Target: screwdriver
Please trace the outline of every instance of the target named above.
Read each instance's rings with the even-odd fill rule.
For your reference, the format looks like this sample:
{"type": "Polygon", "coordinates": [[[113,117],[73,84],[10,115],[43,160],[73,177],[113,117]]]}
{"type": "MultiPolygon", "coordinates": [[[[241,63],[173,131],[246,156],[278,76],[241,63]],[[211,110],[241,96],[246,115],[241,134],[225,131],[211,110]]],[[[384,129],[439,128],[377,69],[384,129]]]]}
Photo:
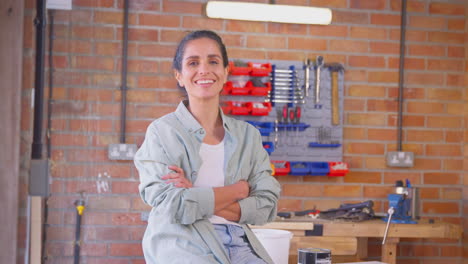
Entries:
{"type": "Polygon", "coordinates": [[[286,103],[283,107],[283,119],[285,132],[286,140],[288,137],[288,132],[287,128],[288,120],[288,106],[286,103]]]}
{"type": "Polygon", "coordinates": [[[295,115],[294,122],[296,125],[296,141],[298,144],[299,140],[298,138],[299,136],[299,127],[301,115],[301,108],[300,106],[296,106],[295,111],[295,115]]]}

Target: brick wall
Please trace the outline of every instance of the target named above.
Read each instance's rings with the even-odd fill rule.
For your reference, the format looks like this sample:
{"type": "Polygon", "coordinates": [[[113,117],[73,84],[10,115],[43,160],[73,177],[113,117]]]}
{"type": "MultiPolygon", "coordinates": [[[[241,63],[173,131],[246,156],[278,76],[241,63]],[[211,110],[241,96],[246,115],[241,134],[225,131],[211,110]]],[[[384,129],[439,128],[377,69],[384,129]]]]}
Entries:
{"type": "MultiPolygon", "coordinates": [[[[388,168],[385,164],[385,153],[396,149],[400,6],[400,0],[339,0],[329,1],[307,0],[281,1],[300,5],[325,6],[333,9],[333,24],[328,26],[312,26],[213,20],[201,16],[203,1],[131,0],[130,23],[127,129],[127,143],[141,144],[146,127],[152,120],[173,110],[181,98],[170,68],[175,46],[186,30],[206,28],[219,32],[224,38],[231,58],[289,60],[315,59],[316,55],[323,55],[326,62],[342,62],[345,67],[344,159],[350,164],[351,171],[345,178],[301,177],[281,177],[283,192],[279,207],[288,210],[297,210],[316,206],[320,209],[336,207],[343,202],[353,202],[373,199],[378,212],[386,211],[386,197],[396,180],[409,178],[412,183],[421,187],[421,206],[423,218],[431,218],[461,224],[468,208],[461,202],[468,197],[462,185],[468,181],[463,169],[466,165],[465,130],[467,61],[465,40],[467,29],[464,1],[435,0],[408,1],[408,18],[404,113],[403,150],[415,152],[415,168],[407,169],[388,168]]],[[[54,78],[52,127],[51,196],[48,200],[47,263],[72,263],[75,216],[74,202],[83,191],[87,206],[83,219],[82,258],[84,263],[144,263],[140,244],[146,223],[140,220],[140,213],[150,209],[141,202],[137,192],[138,176],[131,162],[115,162],[107,159],[107,144],[119,143],[120,84],[122,25],[122,0],[73,0],[73,11],[55,11],[54,78]]],[[[463,246],[460,240],[402,240],[399,249],[399,263],[424,264],[462,263],[463,246]]],[[[29,105],[32,86],[34,0],[26,2],[22,136],[23,170],[22,198],[26,195],[26,181],[31,133],[31,110],[29,105]]],[[[370,257],[379,257],[380,249],[378,243],[370,243],[370,257]]],[[[24,212],[20,221],[25,222],[24,212]]]]}

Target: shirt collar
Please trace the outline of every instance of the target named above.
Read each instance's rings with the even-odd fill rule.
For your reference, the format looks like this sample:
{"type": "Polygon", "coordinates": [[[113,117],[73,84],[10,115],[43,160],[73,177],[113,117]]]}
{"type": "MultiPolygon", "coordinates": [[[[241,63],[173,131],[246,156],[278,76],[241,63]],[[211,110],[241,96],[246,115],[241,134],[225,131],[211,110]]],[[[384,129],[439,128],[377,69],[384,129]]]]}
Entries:
{"type": "MultiPolygon", "coordinates": [[[[180,120],[182,124],[189,132],[194,133],[203,128],[190,112],[187,107],[188,103],[188,100],[184,100],[179,103],[179,104],[175,112],[176,117],[180,120]]],[[[225,116],[220,106],[219,109],[221,116],[224,128],[229,131],[229,117],[225,116]]]]}

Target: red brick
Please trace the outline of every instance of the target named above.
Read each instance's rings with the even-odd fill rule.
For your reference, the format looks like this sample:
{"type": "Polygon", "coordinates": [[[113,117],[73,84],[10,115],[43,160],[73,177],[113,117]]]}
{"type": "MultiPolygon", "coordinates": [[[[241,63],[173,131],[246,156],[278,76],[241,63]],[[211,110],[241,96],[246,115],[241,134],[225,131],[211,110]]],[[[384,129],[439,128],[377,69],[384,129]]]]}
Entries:
{"type": "Polygon", "coordinates": [[[407,104],[407,112],[411,113],[428,114],[440,114],[445,112],[445,104],[441,103],[433,102],[424,102],[412,101],[408,101],[407,104]]]}
{"type": "Polygon", "coordinates": [[[409,72],[405,74],[405,83],[408,85],[442,85],[443,83],[444,78],[442,73],[423,73],[413,72],[409,72]]]}
{"type": "Polygon", "coordinates": [[[55,146],[87,146],[89,137],[84,135],[71,134],[67,134],[51,133],[51,143],[55,146]]]}
{"type": "Polygon", "coordinates": [[[439,170],[442,168],[440,159],[438,157],[437,159],[421,158],[420,159],[419,157],[415,159],[415,161],[413,169],[416,170],[439,170]]]}
{"type": "Polygon", "coordinates": [[[61,10],[60,12],[56,12],[54,18],[54,23],[59,22],[71,23],[69,22],[77,23],[84,23],[91,24],[93,15],[92,11],[88,10],[80,10],[74,9],[76,10],[61,10]]]}
{"type": "Polygon", "coordinates": [[[346,80],[352,82],[366,82],[367,80],[367,70],[361,69],[357,70],[351,69],[347,69],[346,72],[346,80]]]}
{"type": "Polygon", "coordinates": [[[226,30],[230,32],[241,32],[260,33],[265,33],[266,31],[266,24],[262,22],[251,22],[245,21],[230,20],[226,21],[226,30]]]}
{"type": "Polygon", "coordinates": [[[112,55],[117,56],[121,54],[122,52],[122,47],[120,43],[118,42],[95,42],[94,46],[95,48],[95,54],[98,55],[112,55]]]}
{"type": "Polygon", "coordinates": [[[384,175],[384,181],[382,181],[386,184],[392,184],[392,186],[394,186],[396,181],[401,180],[405,181],[407,178],[413,185],[417,185],[421,184],[421,174],[418,172],[398,172],[394,171],[392,172],[385,172],[384,175]]]}
{"type": "Polygon", "coordinates": [[[137,194],[138,192],[138,188],[139,182],[112,182],[111,187],[112,187],[112,191],[115,195],[115,193],[124,194],[137,194]]]}
{"type": "Polygon", "coordinates": [[[83,101],[97,101],[101,102],[108,101],[112,101],[113,99],[113,91],[108,89],[103,89],[75,88],[70,88],[72,89],[68,89],[68,99],[72,100],[83,101]]]}
{"type": "MultiPolygon", "coordinates": [[[[309,25],[309,32],[311,32],[310,36],[314,36],[322,38],[325,37],[348,37],[349,33],[348,32],[348,27],[346,26],[334,25],[329,25],[325,26],[321,25],[309,25]]],[[[284,34],[284,31],[280,33],[284,34]]],[[[306,35],[308,34],[304,34],[302,35],[306,35]]]]}
{"type": "Polygon", "coordinates": [[[223,35],[221,36],[226,46],[240,47],[244,47],[245,45],[245,37],[239,34],[235,34],[233,35],[223,35]]]}
{"type": "Polygon", "coordinates": [[[326,50],[327,48],[327,41],[323,39],[316,39],[302,38],[292,37],[288,39],[288,48],[291,49],[302,49],[309,50],[307,49],[314,50],[326,50]]]}
{"type": "Polygon", "coordinates": [[[393,141],[397,139],[397,133],[396,129],[373,129],[369,128],[368,131],[368,138],[369,140],[386,141],[393,141]]]}
{"type": "Polygon", "coordinates": [[[357,125],[384,126],[386,123],[385,116],[387,115],[374,113],[370,114],[364,113],[360,114],[356,113],[348,113],[347,116],[347,124],[353,125],[357,125]]]}
{"type": "Polygon", "coordinates": [[[401,16],[400,15],[380,14],[371,14],[371,24],[377,25],[390,26],[400,26],[401,18],[401,16]]]}
{"type": "Polygon", "coordinates": [[[465,56],[465,49],[462,47],[453,47],[449,46],[448,49],[448,56],[451,57],[460,58],[464,58],[465,56]]]}
{"type": "Polygon", "coordinates": [[[435,173],[424,173],[424,184],[445,185],[457,185],[461,183],[461,178],[460,174],[456,173],[439,173],[433,172],[435,173]]]}
{"type": "Polygon", "coordinates": [[[255,48],[262,47],[266,49],[285,49],[286,47],[286,38],[282,37],[270,36],[247,36],[247,41],[246,41],[248,49],[249,48],[255,48]]]}
{"type": "Polygon", "coordinates": [[[381,112],[393,112],[397,111],[398,107],[398,102],[394,100],[379,100],[369,99],[367,103],[367,110],[370,112],[374,111],[381,112]]]}
{"type": "Polygon", "coordinates": [[[74,236],[75,232],[74,227],[53,226],[49,226],[46,230],[47,234],[47,238],[53,241],[54,240],[74,240],[75,238],[74,236]]]}
{"type": "Polygon", "coordinates": [[[176,81],[174,77],[165,75],[166,76],[152,76],[140,75],[138,78],[138,88],[172,88],[176,87],[176,81]]]}
{"type": "MultiPolygon", "coordinates": [[[[381,174],[380,172],[376,172],[356,171],[349,171],[344,178],[344,182],[347,183],[357,183],[376,184],[380,184],[381,182],[381,174]]],[[[367,197],[367,194],[363,196],[367,197]]]]}
{"type": "Polygon", "coordinates": [[[74,0],[73,3],[74,6],[89,7],[102,7],[107,8],[114,7],[114,0],[74,0]]]}
{"type": "Polygon", "coordinates": [[[433,142],[441,142],[444,138],[444,136],[443,131],[437,130],[411,130],[407,129],[406,132],[406,138],[408,141],[412,141],[433,142]]]}
{"type": "Polygon", "coordinates": [[[365,157],[364,160],[364,164],[366,165],[363,167],[369,170],[383,170],[387,168],[385,159],[383,156],[380,156],[376,157],[365,157]]]}
{"type": "Polygon", "coordinates": [[[203,8],[203,4],[201,3],[194,3],[183,1],[164,1],[163,8],[163,12],[166,13],[173,13],[194,14],[198,14],[196,15],[202,14],[203,8]]]}
{"type": "Polygon", "coordinates": [[[373,72],[369,72],[368,81],[370,82],[389,83],[398,83],[399,76],[397,71],[374,71],[373,72]]]}
{"type": "Polygon", "coordinates": [[[349,56],[348,61],[349,66],[354,67],[361,67],[380,68],[384,68],[385,66],[385,58],[382,56],[349,56]]]}
{"type": "Polygon", "coordinates": [[[125,226],[138,225],[145,225],[146,223],[141,220],[141,216],[140,213],[113,213],[111,217],[112,221],[112,225],[113,224],[117,226],[121,225],[125,226]]]}
{"type": "MultiPolygon", "coordinates": [[[[422,13],[426,11],[427,9],[427,4],[426,2],[422,2],[418,0],[411,0],[407,2],[407,11],[410,12],[417,12],[422,13]]],[[[394,11],[401,11],[401,5],[402,1],[400,0],[391,0],[390,4],[391,6],[391,10],[394,11]]]]}
{"type": "MultiPolygon", "coordinates": [[[[310,58],[315,56],[308,54],[307,53],[304,57],[304,53],[302,51],[292,52],[277,51],[273,51],[271,52],[266,52],[266,53],[265,57],[269,59],[276,60],[292,60],[301,61],[306,57],[310,58]]],[[[258,50],[256,53],[255,58],[261,59],[263,54],[263,50],[258,50]]]]}
{"type": "Polygon", "coordinates": [[[463,160],[449,159],[445,159],[447,160],[443,160],[443,170],[447,171],[462,170],[463,170],[463,160]]]}
{"type": "Polygon", "coordinates": [[[333,11],[332,25],[333,24],[369,24],[370,18],[369,19],[369,14],[365,12],[359,12],[341,11],[335,10],[337,11],[333,11]]]}
{"type": "Polygon", "coordinates": [[[101,11],[95,11],[94,14],[94,22],[98,24],[113,24],[122,25],[123,23],[123,13],[121,12],[101,11]]]}
{"type": "MultiPolygon", "coordinates": [[[[326,2],[324,2],[321,0],[309,0],[311,6],[312,6],[332,8],[346,8],[348,7],[347,2],[346,0],[330,0],[326,2]]],[[[286,1],[284,2],[288,2],[290,1],[286,1]]]]}
{"type": "Polygon", "coordinates": [[[88,198],[89,202],[88,203],[88,207],[91,212],[91,209],[102,210],[128,210],[130,207],[130,201],[128,197],[116,196],[106,196],[100,195],[102,196],[91,196],[88,198]]]}
{"type": "Polygon", "coordinates": [[[365,107],[365,100],[361,99],[350,99],[346,98],[344,101],[344,110],[349,111],[364,111],[365,107]]]}
{"type": "Polygon", "coordinates": [[[408,26],[411,27],[417,28],[434,29],[442,30],[446,28],[447,19],[443,17],[439,17],[421,16],[410,16],[408,26]]]}
{"type": "Polygon", "coordinates": [[[115,66],[115,62],[113,58],[102,57],[84,56],[73,56],[72,59],[72,66],[73,68],[90,70],[92,69],[97,70],[105,70],[110,71],[114,70],[115,66]]]}
{"type": "Polygon", "coordinates": [[[355,169],[359,169],[363,168],[363,158],[360,156],[344,156],[343,161],[347,163],[348,163],[350,169],[351,168],[355,169]]]}
{"type": "Polygon", "coordinates": [[[133,167],[133,165],[132,161],[127,161],[128,165],[123,161],[122,160],[122,164],[116,164],[110,165],[102,164],[99,166],[91,166],[88,173],[94,177],[104,177],[102,176],[108,177],[113,179],[116,178],[122,179],[124,178],[128,178],[132,176],[131,171],[133,167]]]}
{"type": "Polygon", "coordinates": [[[433,59],[429,59],[428,62],[428,70],[445,71],[462,71],[464,68],[465,64],[463,60],[459,60],[433,59]]]}
{"type": "Polygon", "coordinates": [[[461,31],[465,30],[465,20],[463,19],[448,19],[448,30],[454,30],[461,31]]]}
{"type": "Polygon", "coordinates": [[[350,2],[350,6],[351,8],[362,9],[381,10],[384,10],[386,7],[386,0],[351,0],[350,2]]]}
{"type": "Polygon", "coordinates": [[[54,52],[74,53],[77,53],[90,54],[92,50],[92,46],[91,43],[92,42],[73,39],[55,39],[54,42],[54,46],[53,48],[54,52]]]}
{"type": "Polygon", "coordinates": [[[284,184],[282,190],[282,194],[286,196],[305,197],[320,197],[323,193],[323,189],[321,186],[309,184],[299,184],[301,185],[293,184],[284,184]]]}
{"type": "Polygon", "coordinates": [[[465,38],[464,34],[462,33],[441,32],[428,32],[428,40],[431,42],[437,43],[452,44],[464,44],[465,38]]]}
{"type": "Polygon", "coordinates": [[[221,30],[223,27],[223,20],[217,19],[212,19],[204,17],[194,17],[184,16],[183,19],[182,26],[185,28],[190,29],[209,28],[212,30],[221,30]]]}
{"type": "Polygon", "coordinates": [[[451,143],[459,143],[463,142],[463,133],[460,131],[448,131],[446,132],[446,136],[445,138],[446,142],[451,143]]]}
{"type": "Polygon", "coordinates": [[[350,36],[353,38],[372,39],[376,39],[383,40],[387,39],[387,34],[388,34],[387,30],[379,28],[371,27],[358,27],[354,26],[356,27],[351,27],[350,32],[350,36]]]}
{"type": "MultiPolygon", "coordinates": [[[[161,42],[173,42],[175,43],[180,41],[186,34],[185,32],[178,30],[174,31],[170,30],[161,30],[161,36],[160,38],[161,42]]],[[[228,43],[224,37],[223,40],[225,43],[225,45],[228,45],[228,43]]],[[[229,43],[232,44],[228,46],[230,46],[233,44],[229,43]]]]}
{"type": "Polygon", "coordinates": [[[387,195],[394,192],[394,187],[392,186],[364,186],[363,189],[363,196],[367,198],[387,198],[387,195]]]}
{"type": "Polygon", "coordinates": [[[135,120],[131,120],[126,123],[126,131],[128,131],[128,133],[144,133],[146,130],[150,122],[150,121],[135,120]]]}
{"type": "Polygon", "coordinates": [[[436,144],[426,145],[426,155],[429,156],[459,156],[463,153],[461,147],[457,144],[442,144],[434,145],[436,144]]]}
{"type": "Polygon", "coordinates": [[[445,117],[439,116],[429,116],[427,120],[427,125],[428,127],[447,128],[460,128],[462,125],[462,120],[460,117],[446,116],[445,117]]]}
{"type": "Polygon", "coordinates": [[[139,44],[137,50],[138,48],[138,56],[143,56],[147,57],[160,58],[160,57],[171,58],[174,56],[176,47],[172,45],[158,44],[139,44]]]}
{"type": "MultiPolygon", "coordinates": [[[[231,58],[251,58],[252,60],[259,59],[274,59],[278,57],[284,57],[288,58],[292,55],[289,54],[295,54],[291,52],[268,52],[270,54],[267,58],[267,52],[265,51],[252,49],[232,48],[228,48],[228,53],[231,58]]],[[[301,54],[303,60],[303,53],[299,53],[297,57],[299,59],[301,54]]]]}
{"type": "MultiPolygon", "coordinates": [[[[129,231],[128,233],[128,228],[124,227],[106,227],[95,226],[87,228],[85,239],[90,241],[97,240],[131,240],[131,237],[129,231]]],[[[110,213],[106,213],[107,215],[110,213]]],[[[87,223],[90,224],[92,223],[87,223]]]]}
{"type": "Polygon", "coordinates": [[[461,74],[447,74],[447,86],[455,86],[460,87],[464,86],[465,80],[465,76],[461,74]]]}
{"type": "Polygon", "coordinates": [[[463,199],[462,188],[458,188],[453,187],[455,188],[443,188],[442,191],[442,199],[451,200],[461,200],[463,199]]]}
{"type": "Polygon", "coordinates": [[[459,204],[456,202],[423,202],[422,205],[422,209],[423,213],[430,214],[459,214],[459,204]]]}
{"type": "MultiPolygon", "coordinates": [[[[410,29],[406,30],[406,39],[407,43],[416,42],[427,42],[428,38],[428,34],[427,30],[415,30],[410,29]]],[[[401,37],[401,34],[400,29],[390,29],[390,34],[389,39],[392,40],[396,41],[400,41],[401,37]]]]}
{"type": "MultiPolygon", "coordinates": [[[[133,1],[129,1],[129,6],[130,10],[147,11],[160,11],[160,3],[159,1],[151,0],[131,0],[133,1]]],[[[117,7],[121,9],[123,9],[123,4],[124,0],[117,0],[117,7]]]]}
{"type": "Polygon", "coordinates": [[[408,44],[408,55],[413,56],[413,55],[420,56],[439,56],[437,57],[445,56],[446,52],[446,47],[442,46],[432,45],[408,44]]]}
{"type": "Polygon", "coordinates": [[[73,25],[71,35],[72,33],[72,37],[83,39],[100,39],[111,40],[115,39],[115,31],[114,27],[104,26],[95,26],[93,27],[89,26],[73,25]]]}
{"type": "Polygon", "coordinates": [[[442,246],[440,250],[441,250],[441,256],[444,257],[463,257],[463,247],[459,246],[442,246]]]}
{"type": "Polygon", "coordinates": [[[139,243],[129,244],[130,243],[124,244],[117,244],[113,243],[109,245],[110,247],[110,254],[113,256],[142,256],[143,254],[140,241],[139,243]]]}
{"type": "MultiPolygon", "coordinates": [[[[408,58],[408,57],[404,59],[404,69],[407,70],[425,70],[426,68],[426,64],[425,59],[419,58],[408,58]]],[[[400,65],[400,59],[398,58],[389,58],[388,63],[388,67],[392,69],[399,69],[400,65]]]]}
{"type": "Polygon", "coordinates": [[[369,45],[367,41],[344,40],[329,40],[329,45],[328,49],[331,51],[348,52],[368,52],[369,49],[369,45]]]}
{"type": "Polygon", "coordinates": [[[373,53],[392,54],[399,54],[399,49],[400,45],[396,43],[382,42],[371,42],[370,45],[370,51],[373,53]]]}
{"type": "Polygon", "coordinates": [[[343,134],[344,134],[346,139],[350,140],[354,139],[355,140],[362,140],[366,139],[366,129],[364,128],[348,127],[344,127],[343,130],[343,134]]]}
{"type": "Polygon", "coordinates": [[[325,185],[324,188],[324,196],[327,197],[361,197],[361,193],[362,191],[361,186],[353,185],[325,185]]]}
{"type": "Polygon", "coordinates": [[[360,143],[350,143],[346,145],[346,152],[349,153],[360,154],[379,155],[384,154],[385,149],[385,145],[380,143],[379,143],[378,143],[358,142],[360,143]]]}
{"type": "Polygon", "coordinates": [[[434,188],[420,187],[419,190],[420,199],[440,199],[440,189],[438,188],[434,188]]]}
{"type": "Polygon", "coordinates": [[[429,4],[429,12],[432,14],[454,15],[465,15],[465,6],[461,4],[455,4],[436,2],[434,2],[429,4]]]}
{"type": "MultiPolygon", "coordinates": [[[[403,118],[403,126],[408,127],[424,127],[425,125],[425,117],[423,116],[417,115],[419,116],[411,115],[404,115],[403,118]]],[[[395,115],[390,115],[388,119],[388,125],[392,126],[396,126],[397,122],[397,116],[395,115]]]]}
{"type": "Polygon", "coordinates": [[[111,120],[87,120],[73,119],[69,121],[70,123],[70,129],[74,131],[96,132],[110,132],[114,131],[113,127],[112,122],[111,120]]]}
{"type": "MultiPolygon", "coordinates": [[[[307,33],[308,25],[300,24],[295,24],[275,23],[269,23],[268,26],[268,33],[273,34],[278,34],[299,35],[306,35],[307,33]]],[[[321,28],[322,27],[318,26],[311,32],[317,33],[316,32],[315,30],[320,30],[321,28]]],[[[223,39],[225,39],[224,36],[223,39]]]]}
{"type": "Polygon", "coordinates": [[[155,14],[143,13],[144,14],[139,14],[139,24],[141,25],[148,26],[169,27],[179,27],[180,25],[180,20],[181,22],[180,16],[174,15],[159,14],[155,14]]]}

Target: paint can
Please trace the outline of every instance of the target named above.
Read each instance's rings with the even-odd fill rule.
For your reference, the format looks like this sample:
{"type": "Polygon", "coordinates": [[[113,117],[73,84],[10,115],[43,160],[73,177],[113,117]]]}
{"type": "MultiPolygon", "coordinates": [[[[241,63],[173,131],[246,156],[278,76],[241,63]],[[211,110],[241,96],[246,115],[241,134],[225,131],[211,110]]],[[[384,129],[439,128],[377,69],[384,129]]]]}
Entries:
{"type": "Polygon", "coordinates": [[[298,249],[298,264],[332,264],[331,259],[331,251],[327,249],[315,248],[301,248],[303,249],[298,249]]]}

